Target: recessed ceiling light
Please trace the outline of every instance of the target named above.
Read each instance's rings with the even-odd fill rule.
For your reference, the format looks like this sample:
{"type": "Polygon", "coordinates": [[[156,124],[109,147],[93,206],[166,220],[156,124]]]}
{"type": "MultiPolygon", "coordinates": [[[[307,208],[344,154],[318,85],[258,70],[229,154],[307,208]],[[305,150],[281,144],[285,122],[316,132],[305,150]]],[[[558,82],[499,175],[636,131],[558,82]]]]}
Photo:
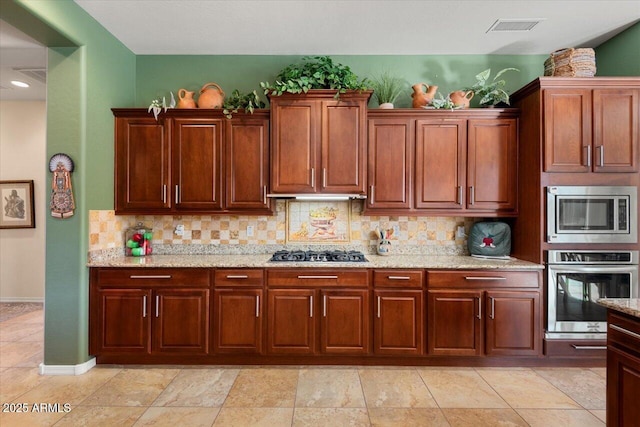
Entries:
{"type": "Polygon", "coordinates": [[[529,31],[533,29],[537,24],[544,20],[544,18],[531,18],[527,19],[500,19],[496,20],[492,26],[486,32],[500,32],[529,31]]]}
{"type": "Polygon", "coordinates": [[[31,86],[28,83],[16,80],[12,80],[14,81],[11,81],[11,84],[15,86],[23,88],[27,88],[31,86]]]}

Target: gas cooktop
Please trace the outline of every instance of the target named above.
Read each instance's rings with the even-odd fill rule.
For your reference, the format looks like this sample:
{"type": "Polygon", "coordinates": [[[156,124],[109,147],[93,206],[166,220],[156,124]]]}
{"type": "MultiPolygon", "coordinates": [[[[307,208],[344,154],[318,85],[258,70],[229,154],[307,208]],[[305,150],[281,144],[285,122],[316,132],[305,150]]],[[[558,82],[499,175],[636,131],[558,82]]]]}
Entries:
{"type": "Polygon", "coordinates": [[[356,251],[342,251],[338,250],[334,251],[310,251],[296,250],[292,251],[282,250],[274,253],[269,261],[276,262],[366,262],[368,261],[362,252],[356,251]]]}

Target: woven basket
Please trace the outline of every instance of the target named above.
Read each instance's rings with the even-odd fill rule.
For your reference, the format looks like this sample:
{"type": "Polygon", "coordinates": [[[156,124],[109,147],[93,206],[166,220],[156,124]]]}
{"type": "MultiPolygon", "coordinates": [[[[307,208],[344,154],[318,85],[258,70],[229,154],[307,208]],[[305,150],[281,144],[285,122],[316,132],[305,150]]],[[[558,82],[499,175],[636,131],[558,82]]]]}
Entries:
{"type": "Polygon", "coordinates": [[[594,50],[590,48],[569,48],[554,51],[544,63],[544,76],[571,77],[592,77],[596,74],[595,54],[594,50]]]}

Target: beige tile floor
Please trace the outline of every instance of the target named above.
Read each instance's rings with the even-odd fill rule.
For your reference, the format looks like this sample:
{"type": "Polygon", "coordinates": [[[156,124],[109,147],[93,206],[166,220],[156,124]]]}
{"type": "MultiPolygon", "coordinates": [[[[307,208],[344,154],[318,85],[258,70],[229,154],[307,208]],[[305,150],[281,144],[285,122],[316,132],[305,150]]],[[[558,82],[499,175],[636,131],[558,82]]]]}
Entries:
{"type": "Polygon", "coordinates": [[[254,367],[186,366],[150,368],[97,367],[80,376],[39,376],[37,367],[43,358],[43,312],[36,311],[0,322],[0,423],[1,427],[24,426],[190,426],[270,426],[399,426],[403,427],[420,426],[603,426],[605,418],[605,368],[533,368],[351,367],[254,367]],[[59,404],[60,411],[34,412],[33,404],[59,404]],[[28,409],[27,413],[14,412],[24,404],[28,409]]]}

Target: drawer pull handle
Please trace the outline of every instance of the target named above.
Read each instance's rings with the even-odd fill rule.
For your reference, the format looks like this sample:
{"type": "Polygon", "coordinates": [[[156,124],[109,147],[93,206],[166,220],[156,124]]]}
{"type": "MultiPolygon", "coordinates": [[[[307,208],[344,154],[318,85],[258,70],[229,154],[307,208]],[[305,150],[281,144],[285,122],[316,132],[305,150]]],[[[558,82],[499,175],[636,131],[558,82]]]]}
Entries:
{"type": "Polygon", "coordinates": [[[580,345],[570,345],[576,350],[605,350],[608,348],[605,346],[598,346],[580,345]]]}
{"type": "Polygon", "coordinates": [[[300,279],[338,279],[338,276],[336,275],[298,275],[297,278],[300,279]]]}
{"type": "Polygon", "coordinates": [[[465,276],[465,280],[506,280],[506,278],[505,277],[495,276],[480,277],[478,276],[465,276]]]}
{"type": "Polygon", "coordinates": [[[612,324],[610,324],[609,327],[624,334],[628,335],[637,339],[640,339],[640,334],[633,332],[619,326],[612,324]]]}
{"type": "Polygon", "coordinates": [[[260,301],[260,297],[258,294],[256,297],[256,318],[260,317],[259,316],[260,301]]]}
{"type": "Polygon", "coordinates": [[[147,304],[146,303],[147,299],[146,295],[144,296],[143,297],[143,318],[145,318],[147,314],[147,312],[146,308],[147,304]]]}
{"type": "Polygon", "coordinates": [[[410,277],[408,276],[388,276],[387,278],[390,280],[410,280],[410,277]]]}
{"type": "Polygon", "coordinates": [[[170,279],[173,277],[170,275],[130,275],[130,279],[170,279]]]}
{"type": "Polygon", "coordinates": [[[248,275],[227,275],[226,278],[229,279],[248,279],[248,275]]]}

